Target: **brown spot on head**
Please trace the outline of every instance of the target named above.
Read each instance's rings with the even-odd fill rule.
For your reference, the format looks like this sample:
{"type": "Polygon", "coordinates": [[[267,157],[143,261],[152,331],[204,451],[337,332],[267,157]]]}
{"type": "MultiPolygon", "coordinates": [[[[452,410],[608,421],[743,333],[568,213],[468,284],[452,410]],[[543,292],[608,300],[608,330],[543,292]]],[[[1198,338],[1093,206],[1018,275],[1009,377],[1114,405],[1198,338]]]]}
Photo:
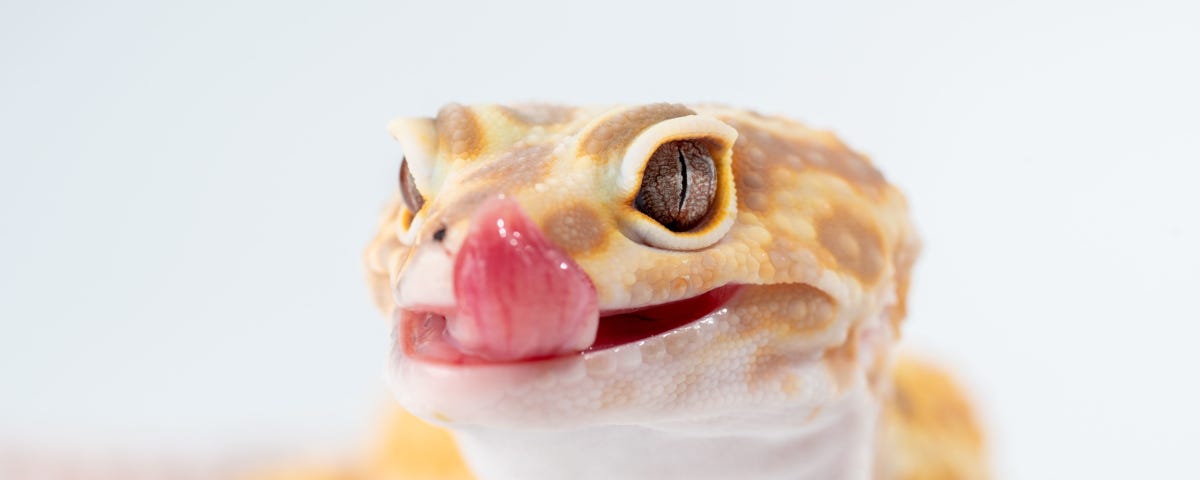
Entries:
{"type": "Polygon", "coordinates": [[[454,158],[472,157],[483,151],[486,141],[484,130],[474,112],[469,108],[456,104],[448,104],[440,110],[435,121],[436,130],[438,135],[439,149],[454,158]]]}
{"type": "Polygon", "coordinates": [[[528,125],[553,125],[568,122],[577,110],[573,107],[545,104],[520,104],[522,105],[502,106],[498,108],[507,117],[516,122],[528,125]]]}
{"type": "Polygon", "coordinates": [[[856,187],[868,191],[877,191],[886,185],[886,181],[881,173],[862,155],[849,149],[838,141],[833,148],[826,148],[822,146],[812,145],[801,153],[805,161],[813,167],[826,170],[844,179],[856,187]]]}
{"type": "Polygon", "coordinates": [[[837,263],[838,267],[853,275],[865,285],[873,284],[880,278],[884,265],[883,239],[875,226],[849,209],[835,209],[832,214],[818,220],[815,226],[819,242],[837,263]]]}
{"type": "Polygon", "coordinates": [[[622,152],[635,137],[647,128],[657,123],[673,118],[694,115],[694,111],[682,105],[659,103],[630,108],[609,117],[586,133],[580,142],[581,153],[607,159],[607,155],[622,152]]]}
{"type": "Polygon", "coordinates": [[[577,203],[555,210],[547,215],[542,223],[544,232],[550,240],[573,256],[582,256],[598,250],[604,245],[609,231],[614,228],[603,221],[602,217],[592,208],[585,204],[577,203]]]}
{"type": "MultiPolygon", "coordinates": [[[[743,163],[739,171],[766,171],[772,166],[778,165],[798,171],[809,169],[824,171],[840,177],[862,192],[877,193],[887,185],[885,178],[864,156],[849,149],[832,135],[826,135],[823,140],[807,137],[786,135],[748,122],[722,117],[724,121],[739,131],[739,137],[734,147],[735,166],[743,163]]],[[[739,190],[744,186],[739,184],[739,190]]]]}

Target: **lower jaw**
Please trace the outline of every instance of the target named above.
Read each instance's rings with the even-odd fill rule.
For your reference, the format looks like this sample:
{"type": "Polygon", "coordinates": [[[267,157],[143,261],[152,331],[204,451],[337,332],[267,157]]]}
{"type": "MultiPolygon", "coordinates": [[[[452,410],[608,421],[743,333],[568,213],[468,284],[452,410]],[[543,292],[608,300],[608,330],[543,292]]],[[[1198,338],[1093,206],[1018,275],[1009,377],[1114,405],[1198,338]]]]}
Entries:
{"type": "Polygon", "coordinates": [[[481,427],[523,430],[558,430],[610,424],[676,422],[690,418],[690,408],[677,408],[673,405],[687,406],[686,400],[660,402],[662,393],[647,378],[679,378],[698,369],[704,379],[688,383],[690,390],[713,385],[729,371],[745,371],[742,367],[725,363],[711,364],[715,358],[696,354],[717,342],[731,323],[739,321],[735,301],[726,307],[716,309],[698,320],[658,335],[616,346],[535,360],[503,363],[479,361],[466,356],[460,363],[432,360],[409,352],[401,334],[393,346],[386,377],[395,399],[408,411],[426,420],[459,429],[481,427]],[[627,402],[601,408],[589,399],[592,393],[610,389],[612,385],[627,385],[634,389],[627,402]]]}
{"type": "Polygon", "coordinates": [[[559,356],[530,358],[507,362],[497,362],[474,356],[458,347],[446,331],[446,317],[438,313],[404,310],[399,310],[396,326],[397,346],[404,357],[426,363],[449,365],[491,365],[528,363],[584,355],[611,349],[655,337],[692,324],[724,306],[739,291],[740,285],[727,285],[688,299],[641,308],[602,313],[596,339],[589,348],[559,356]]]}

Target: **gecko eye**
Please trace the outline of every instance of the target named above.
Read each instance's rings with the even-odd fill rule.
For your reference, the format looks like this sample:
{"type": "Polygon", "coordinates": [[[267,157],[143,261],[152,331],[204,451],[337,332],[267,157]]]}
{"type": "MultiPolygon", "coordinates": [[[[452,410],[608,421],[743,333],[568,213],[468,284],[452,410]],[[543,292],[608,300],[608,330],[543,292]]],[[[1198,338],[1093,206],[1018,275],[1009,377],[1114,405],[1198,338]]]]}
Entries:
{"type": "Polygon", "coordinates": [[[733,173],[733,146],[737,138],[737,130],[713,117],[697,114],[660,121],[639,133],[627,147],[621,159],[615,200],[619,201],[618,220],[622,233],[633,241],[664,250],[698,250],[712,246],[726,236],[732,227],[737,215],[737,201],[733,173]]]}
{"type": "Polygon", "coordinates": [[[417,189],[414,177],[409,168],[407,159],[402,159],[399,175],[399,187],[402,198],[409,211],[414,214],[420,210],[424,203],[424,198],[417,189]]]}
{"type": "Polygon", "coordinates": [[[646,164],[641,185],[634,202],[637,209],[673,232],[685,232],[698,226],[707,216],[715,198],[717,184],[713,159],[706,145],[694,140],[678,140],[666,143],[658,147],[646,164]]]}

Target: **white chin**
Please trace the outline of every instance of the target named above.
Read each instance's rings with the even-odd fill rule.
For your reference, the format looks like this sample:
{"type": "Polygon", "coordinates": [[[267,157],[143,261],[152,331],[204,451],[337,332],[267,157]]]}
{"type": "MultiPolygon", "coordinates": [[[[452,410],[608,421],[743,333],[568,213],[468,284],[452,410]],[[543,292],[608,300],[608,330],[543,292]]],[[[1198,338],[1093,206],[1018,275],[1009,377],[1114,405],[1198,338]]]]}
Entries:
{"type": "Polygon", "coordinates": [[[766,366],[752,352],[769,340],[765,328],[761,338],[728,308],[721,308],[694,322],[662,334],[620,346],[545,360],[506,364],[470,365],[441,364],[408,357],[396,341],[389,370],[389,382],[396,397],[405,408],[424,419],[456,428],[474,425],[523,430],[563,429],[615,424],[655,426],[663,429],[711,431],[724,423],[758,432],[796,428],[761,412],[795,412],[793,417],[807,422],[814,410],[845,392],[823,362],[823,348],[804,350],[775,358],[766,366]],[[762,422],[747,421],[747,411],[764,418],[774,419],[762,422]]]}

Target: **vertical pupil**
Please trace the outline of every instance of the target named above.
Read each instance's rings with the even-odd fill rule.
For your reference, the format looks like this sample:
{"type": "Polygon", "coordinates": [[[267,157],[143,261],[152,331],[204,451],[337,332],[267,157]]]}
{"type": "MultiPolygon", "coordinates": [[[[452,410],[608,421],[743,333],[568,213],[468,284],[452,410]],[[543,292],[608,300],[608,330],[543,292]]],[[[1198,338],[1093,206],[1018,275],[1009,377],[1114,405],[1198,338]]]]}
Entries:
{"type": "Polygon", "coordinates": [[[716,186],[715,165],[708,148],[699,140],[677,140],[663,144],[652,154],[645,167],[641,186],[634,202],[636,208],[671,230],[677,232],[687,231],[699,225],[707,215],[715,196],[716,186]]]}
{"type": "Polygon", "coordinates": [[[402,163],[399,175],[399,185],[402,198],[409,210],[414,213],[420,210],[424,203],[424,199],[415,186],[415,180],[411,172],[405,158],[402,163]]]}
{"type": "Polygon", "coordinates": [[[688,193],[688,178],[687,161],[683,148],[679,148],[678,153],[678,159],[680,175],[682,185],[677,208],[683,210],[688,193]]]}

